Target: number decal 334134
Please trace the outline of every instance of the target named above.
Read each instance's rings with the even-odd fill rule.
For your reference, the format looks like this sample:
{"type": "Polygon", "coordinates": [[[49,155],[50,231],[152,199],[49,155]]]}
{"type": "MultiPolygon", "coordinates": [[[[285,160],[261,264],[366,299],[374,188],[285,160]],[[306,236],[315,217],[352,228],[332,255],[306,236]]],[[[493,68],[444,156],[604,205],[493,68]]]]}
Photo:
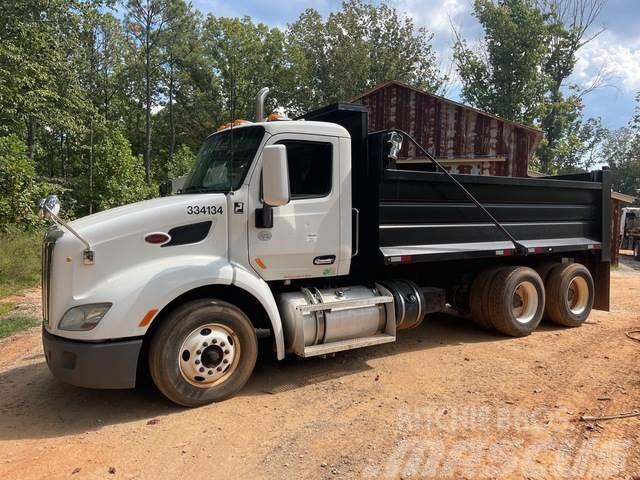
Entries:
{"type": "Polygon", "coordinates": [[[194,205],[192,206],[190,205],[186,207],[186,211],[188,215],[223,215],[223,206],[211,206],[201,205],[203,206],[194,205]]]}

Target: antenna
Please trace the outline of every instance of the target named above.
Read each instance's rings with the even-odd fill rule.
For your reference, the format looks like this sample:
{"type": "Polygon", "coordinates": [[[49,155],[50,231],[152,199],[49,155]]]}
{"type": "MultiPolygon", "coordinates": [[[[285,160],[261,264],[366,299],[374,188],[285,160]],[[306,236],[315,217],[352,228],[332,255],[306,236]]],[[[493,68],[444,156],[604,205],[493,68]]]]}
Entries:
{"type": "MultiPolygon", "coordinates": [[[[230,150],[231,158],[230,164],[232,168],[236,168],[234,166],[234,140],[233,131],[234,127],[235,107],[235,97],[236,93],[235,78],[235,56],[232,57],[231,74],[231,87],[230,122],[230,150]]],[[[229,182],[229,190],[231,193],[231,182],[229,182]]]]}

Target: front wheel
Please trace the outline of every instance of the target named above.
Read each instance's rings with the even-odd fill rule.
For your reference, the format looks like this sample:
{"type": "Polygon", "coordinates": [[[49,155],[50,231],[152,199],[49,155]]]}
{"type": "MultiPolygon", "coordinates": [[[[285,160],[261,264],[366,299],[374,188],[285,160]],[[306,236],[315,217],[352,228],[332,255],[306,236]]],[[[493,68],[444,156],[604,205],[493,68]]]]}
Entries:
{"type": "Polygon", "coordinates": [[[640,240],[635,240],[634,243],[634,250],[633,248],[634,255],[634,259],[638,261],[640,261],[640,240]]]}
{"type": "Polygon", "coordinates": [[[171,312],[155,333],[152,339],[149,352],[149,369],[154,382],[160,391],[173,402],[186,407],[195,407],[222,400],[231,397],[243,387],[249,378],[256,363],[258,347],[255,331],[249,319],[240,309],[229,303],[217,300],[205,299],[188,302],[171,312]]]}

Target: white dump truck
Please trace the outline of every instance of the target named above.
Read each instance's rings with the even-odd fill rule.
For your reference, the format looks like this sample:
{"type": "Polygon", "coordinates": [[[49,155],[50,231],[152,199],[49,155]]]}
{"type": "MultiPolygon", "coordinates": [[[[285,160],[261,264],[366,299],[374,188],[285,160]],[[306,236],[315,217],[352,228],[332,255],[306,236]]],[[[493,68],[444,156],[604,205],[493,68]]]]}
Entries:
{"type": "MultiPolygon", "coordinates": [[[[41,213],[54,222],[43,241],[43,345],[49,369],[62,381],[89,388],[131,388],[147,372],[165,397],[182,406],[196,406],[227,398],[238,392],[250,377],[258,357],[258,332],[268,333],[278,360],[290,354],[308,357],[394,342],[399,331],[418,327],[426,314],[451,308],[470,315],[479,325],[514,337],[534,332],[544,316],[564,326],[579,326],[593,309],[609,309],[610,183],[606,169],[587,174],[542,178],[507,178],[451,175],[434,160],[432,170],[414,171],[396,168],[396,158],[406,155],[409,143],[429,158],[429,153],[402,130],[367,132],[367,109],[341,102],[290,121],[257,122],[224,129],[206,139],[180,193],[99,212],[66,224],[59,214],[60,204],[54,195],[40,202],[41,213]]],[[[261,120],[265,89],[257,97],[257,118],[261,120]]]]}

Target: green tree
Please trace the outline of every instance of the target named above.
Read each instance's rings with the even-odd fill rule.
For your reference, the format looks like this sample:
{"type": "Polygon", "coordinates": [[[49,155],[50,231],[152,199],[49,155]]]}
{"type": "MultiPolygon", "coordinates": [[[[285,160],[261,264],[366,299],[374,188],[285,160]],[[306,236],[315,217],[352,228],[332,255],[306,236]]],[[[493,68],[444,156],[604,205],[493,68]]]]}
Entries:
{"type": "MultiPolygon", "coordinates": [[[[0,2],[0,89],[0,133],[15,133],[25,139],[28,156],[36,159],[38,132],[53,131],[64,143],[66,135],[72,135],[82,130],[82,121],[78,116],[88,108],[87,98],[82,87],[77,67],[79,53],[77,48],[79,36],[80,4],[78,0],[17,0],[8,2],[0,2]]],[[[49,174],[53,174],[53,164],[50,156],[41,156],[47,163],[46,168],[49,174]]]]}
{"type": "Polygon", "coordinates": [[[280,88],[284,63],[284,34],[277,28],[270,28],[263,24],[254,24],[249,17],[237,18],[217,18],[209,15],[204,23],[203,40],[206,54],[211,66],[219,78],[223,99],[222,120],[226,122],[238,118],[254,120],[254,97],[261,87],[268,86],[273,88],[266,108],[272,108],[279,104],[278,99],[283,100],[280,88]]]}
{"type": "Polygon", "coordinates": [[[190,4],[188,5],[182,0],[174,0],[170,6],[171,11],[168,17],[167,28],[163,40],[165,50],[164,77],[164,93],[167,97],[166,106],[168,113],[168,127],[169,131],[167,161],[172,162],[176,145],[176,115],[175,101],[177,92],[187,83],[191,80],[187,70],[188,66],[192,63],[194,54],[202,53],[199,47],[199,31],[201,27],[201,17],[195,14],[190,4]]]}
{"type": "Polygon", "coordinates": [[[637,93],[635,112],[628,126],[611,132],[607,135],[602,152],[603,160],[609,164],[612,172],[612,186],[614,190],[637,197],[636,204],[640,204],[640,92],[637,93]]]}
{"type": "Polygon", "coordinates": [[[545,134],[536,155],[543,173],[551,173],[584,167],[591,159],[580,156],[593,151],[602,141],[602,128],[595,128],[598,120],[583,121],[583,96],[598,85],[581,90],[577,86],[566,84],[574,69],[578,51],[598,34],[587,35],[601,10],[605,0],[475,0],[474,13],[484,28],[484,39],[478,48],[472,48],[458,35],[454,48],[454,59],[463,84],[462,93],[464,100],[491,113],[539,127],[545,134]]]}
{"type": "Polygon", "coordinates": [[[612,177],[612,188],[616,191],[637,197],[640,195],[640,139],[637,133],[631,128],[624,127],[619,129],[609,132],[605,140],[602,152],[602,157],[604,161],[608,163],[611,169],[612,177]]]}
{"type": "Polygon", "coordinates": [[[462,83],[462,98],[477,107],[508,119],[534,124],[539,104],[543,101],[545,86],[544,78],[540,74],[540,66],[545,59],[547,35],[544,14],[536,6],[533,0],[505,0],[498,2],[490,0],[476,0],[474,4],[474,14],[484,28],[484,40],[480,49],[476,51],[459,37],[454,46],[454,58],[462,83]]]}
{"type": "Polygon", "coordinates": [[[286,43],[287,58],[290,68],[288,76],[290,97],[287,106],[296,114],[330,102],[347,100],[385,81],[398,80],[437,93],[446,79],[438,69],[435,53],[431,44],[432,34],[425,29],[415,27],[411,18],[401,14],[387,2],[376,5],[359,0],[344,1],[341,11],[330,14],[326,21],[313,9],[306,10],[288,29],[286,43]]]}
{"type": "Polygon", "coordinates": [[[35,162],[27,156],[25,144],[15,135],[0,137],[0,231],[7,231],[11,225],[18,225],[24,227],[30,227],[37,223],[37,218],[34,214],[36,201],[41,192],[35,180],[36,173],[35,162]]]}
{"type": "Polygon", "coordinates": [[[126,15],[125,19],[133,46],[142,58],[143,95],[145,118],[144,161],[146,182],[150,183],[152,178],[152,111],[157,102],[160,77],[160,66],[162,62],[162,38],[165,33],[170,16],[174,11],[170,0],[128,0],[126,4],[126,15]]]}
{"type": "Polygon", "coordinates": [[[167,166],[166,178],[169,180],[177,178],[188,173],[193,166],[196,157],[188,145],[183,145],[178,146],[173,157],[168,161],[167,166]]]}
{"type": "Polygon", "coordinates": [[[115,129],[99,141],[95,147],[95,164],[96,178],[95,182],[96,194],[96,204],[98,211],[142,200],[154,196],[157,189],[154,185],[148,185],[145,181],[145,171],[140,157],[133,155],[129,143],[121,131],[115,129]]]}

